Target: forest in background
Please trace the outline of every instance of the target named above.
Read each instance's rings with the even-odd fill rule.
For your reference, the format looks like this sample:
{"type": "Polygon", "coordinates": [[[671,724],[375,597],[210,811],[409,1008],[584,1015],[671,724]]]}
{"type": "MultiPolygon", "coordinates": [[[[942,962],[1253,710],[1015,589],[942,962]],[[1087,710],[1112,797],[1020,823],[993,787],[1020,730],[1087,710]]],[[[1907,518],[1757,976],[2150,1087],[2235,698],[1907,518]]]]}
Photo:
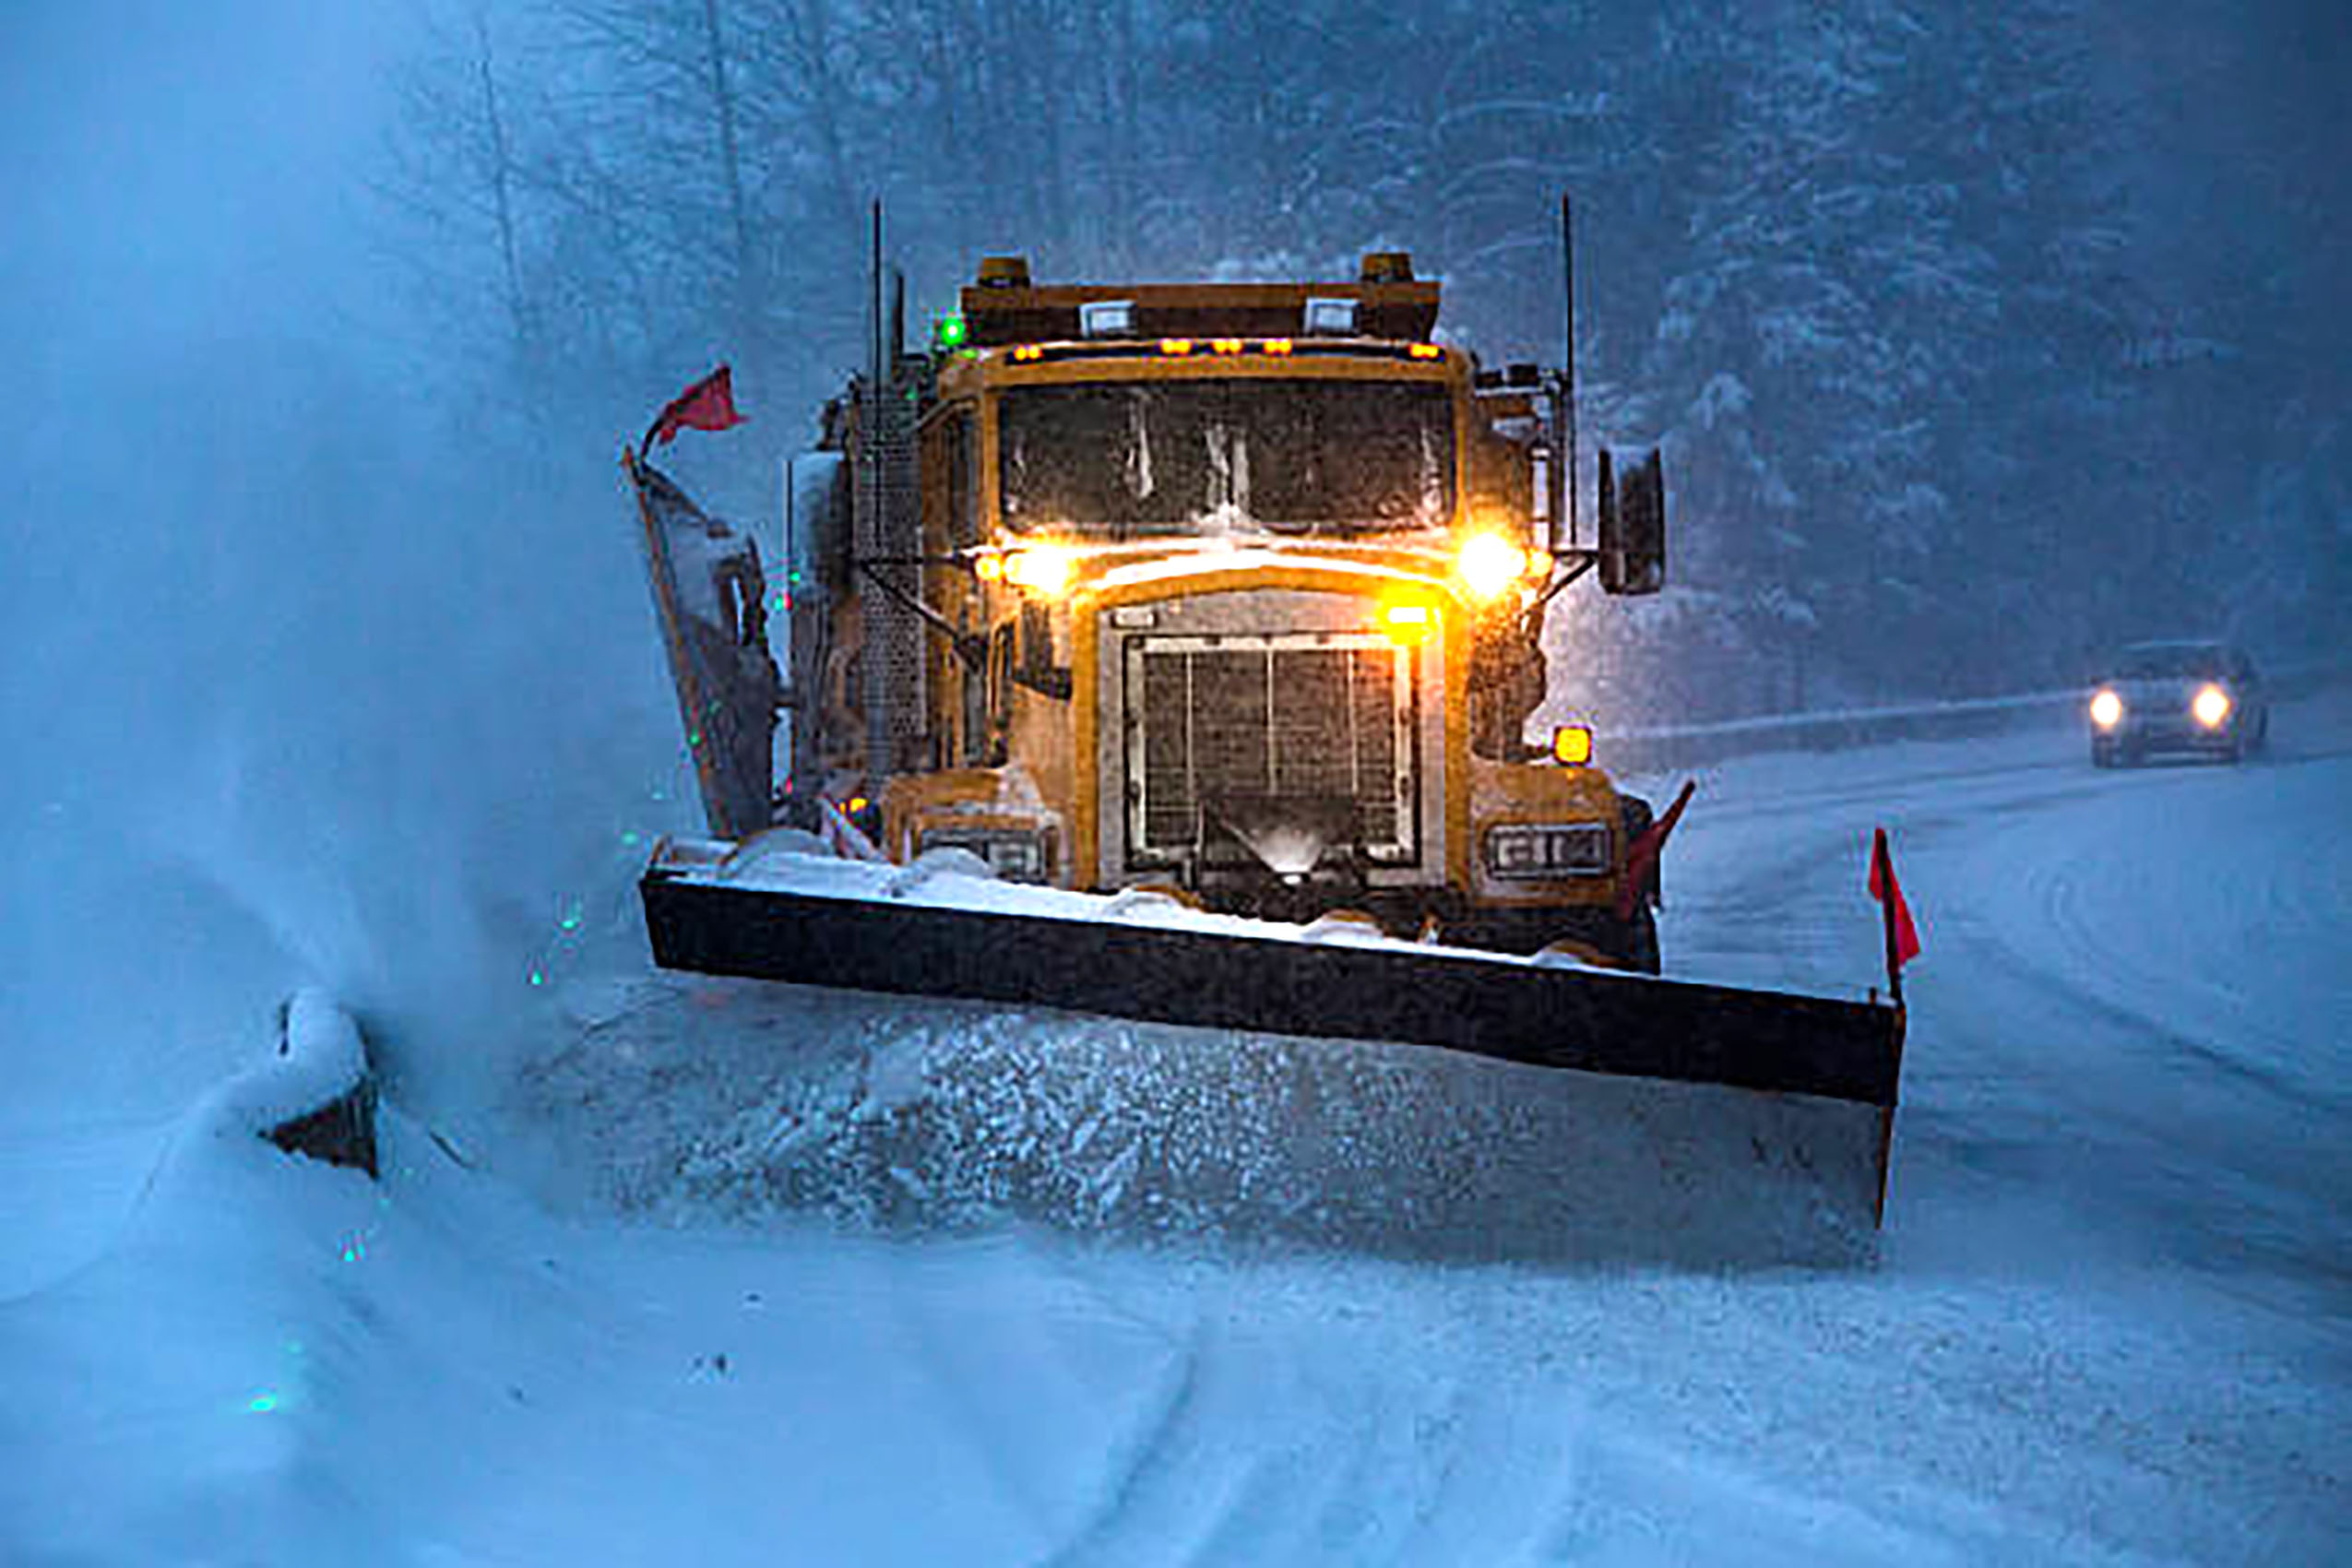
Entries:
{"type": "Polygon", "coordinates": [[[519,410],[509,435],[548,460],[599,466],[670,392],[723,358],[754,422],[695,471],[731,511],[771,511],[774,457],[813,440],[817,406],[863,357],[868,201],[881,198],[919,329],[988,253],[1025,253],[1043,280],[1352,275],[1360,251],[1398,247],[1446,283],[1449,332],[1491,361],[1559,355],[1558,195],[1577,198],[1580,404],[1587,465],[1596,444],[1666,445],[1673,540],[1669,591],[1632,606],[1572,593],[1554,615],[1556,687],[1603,723],[1657,723],[2069,683],[2116,639],[2217,631],[2277,659],[2340,650],[2352,568],[2352,468],[2342,182],[2344,33],[2317,8],[2187,7],[2159,25],[2117,0],[2032,0],[1995,8],[1863,0],[1715,7],[1693,3],[1175,6],[1146,0],[446,0],[400,77],[398,123],[374,179],[382,243],[410,267],[423,330],[456,359],[468,409],[519,410]]]}

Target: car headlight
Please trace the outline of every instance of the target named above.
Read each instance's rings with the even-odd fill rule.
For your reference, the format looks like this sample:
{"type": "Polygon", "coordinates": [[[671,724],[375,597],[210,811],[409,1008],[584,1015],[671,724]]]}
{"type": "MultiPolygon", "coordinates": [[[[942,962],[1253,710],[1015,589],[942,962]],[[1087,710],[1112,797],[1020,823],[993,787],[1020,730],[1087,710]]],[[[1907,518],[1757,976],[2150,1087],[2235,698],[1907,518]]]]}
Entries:
{"type": "Polygon", "coordinates": [[[1610,829],[1600,823],[1502,825],[1488,829],[1484,842],[1488,869],[1496,878],[1542,880],[1606,874],[1610,868],[1610,829]]]}
{"type": "Polygon", "coordinates": [[[2232,706],[2231,698],[2218,684],[2208,683],[2198,692],[2192,705],[2192,714],[2200,724],[2208,730],[2219,728],[2229,715],[2232,706]]]}
{"type": "Polygon", "coordinates": [[[2092,720],[2101,729],[2111,729],[2120,721],[2124,710],[2120,696],[2112,690],[2101,690],[2092,699],[2089,710],[2092,720]]]}

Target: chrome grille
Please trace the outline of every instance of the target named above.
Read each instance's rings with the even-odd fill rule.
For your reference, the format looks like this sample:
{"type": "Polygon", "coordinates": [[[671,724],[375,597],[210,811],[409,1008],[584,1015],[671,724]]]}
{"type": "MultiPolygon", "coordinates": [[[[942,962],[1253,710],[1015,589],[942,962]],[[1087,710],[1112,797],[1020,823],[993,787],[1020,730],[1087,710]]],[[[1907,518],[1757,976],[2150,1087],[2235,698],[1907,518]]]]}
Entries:
{"type": "Polygon", "coordinates": [[[1229,796],[1340,798],[1351,802],[1360,845],[1380,859],[1410,859],[1414,847],[1413,651],[1376,636],[1299,634],[1295,636],[1134,638],[1128,642],[1126,695],[1129,727],[1129,853],[1146,857],[1191,848],[1200,831],[1201,802],[1229,796]]]}

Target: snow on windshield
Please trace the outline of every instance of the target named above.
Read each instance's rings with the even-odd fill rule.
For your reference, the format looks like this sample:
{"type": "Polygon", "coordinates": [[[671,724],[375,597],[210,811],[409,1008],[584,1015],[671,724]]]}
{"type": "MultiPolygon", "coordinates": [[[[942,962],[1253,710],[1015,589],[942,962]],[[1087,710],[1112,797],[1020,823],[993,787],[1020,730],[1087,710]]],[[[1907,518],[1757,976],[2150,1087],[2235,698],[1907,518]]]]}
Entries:
{"type": "Polygon", "coordinates": [[[1432,383],[1237,379],[1024,387],[1004,392],[999,409],[1000,476],[1004,522],[1014,529],[1129,535],[1253,527],[1314,531],[1359,531],[1439,528],[1450,522],[1455,457],[1450,404],[1444,386],[1432,383]]]}

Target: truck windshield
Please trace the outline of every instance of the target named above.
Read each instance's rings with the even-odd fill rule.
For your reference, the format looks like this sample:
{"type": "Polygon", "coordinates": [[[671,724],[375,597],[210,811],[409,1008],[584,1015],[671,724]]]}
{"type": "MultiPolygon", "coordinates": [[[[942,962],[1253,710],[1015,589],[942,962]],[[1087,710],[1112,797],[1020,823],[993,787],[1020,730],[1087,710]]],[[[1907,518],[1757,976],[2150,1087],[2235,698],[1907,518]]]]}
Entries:
{"type": "Polygon", "coordinates": [[[1003,393],[997,412],[1003,520],[1010,529],[1106,537],[1255,529],[1337,534],[1441,528],[1451,522],[1455,463],[1450,399],[1445,386],[1435,382],[1231,379],[1017,387],[1003,393]]]}

